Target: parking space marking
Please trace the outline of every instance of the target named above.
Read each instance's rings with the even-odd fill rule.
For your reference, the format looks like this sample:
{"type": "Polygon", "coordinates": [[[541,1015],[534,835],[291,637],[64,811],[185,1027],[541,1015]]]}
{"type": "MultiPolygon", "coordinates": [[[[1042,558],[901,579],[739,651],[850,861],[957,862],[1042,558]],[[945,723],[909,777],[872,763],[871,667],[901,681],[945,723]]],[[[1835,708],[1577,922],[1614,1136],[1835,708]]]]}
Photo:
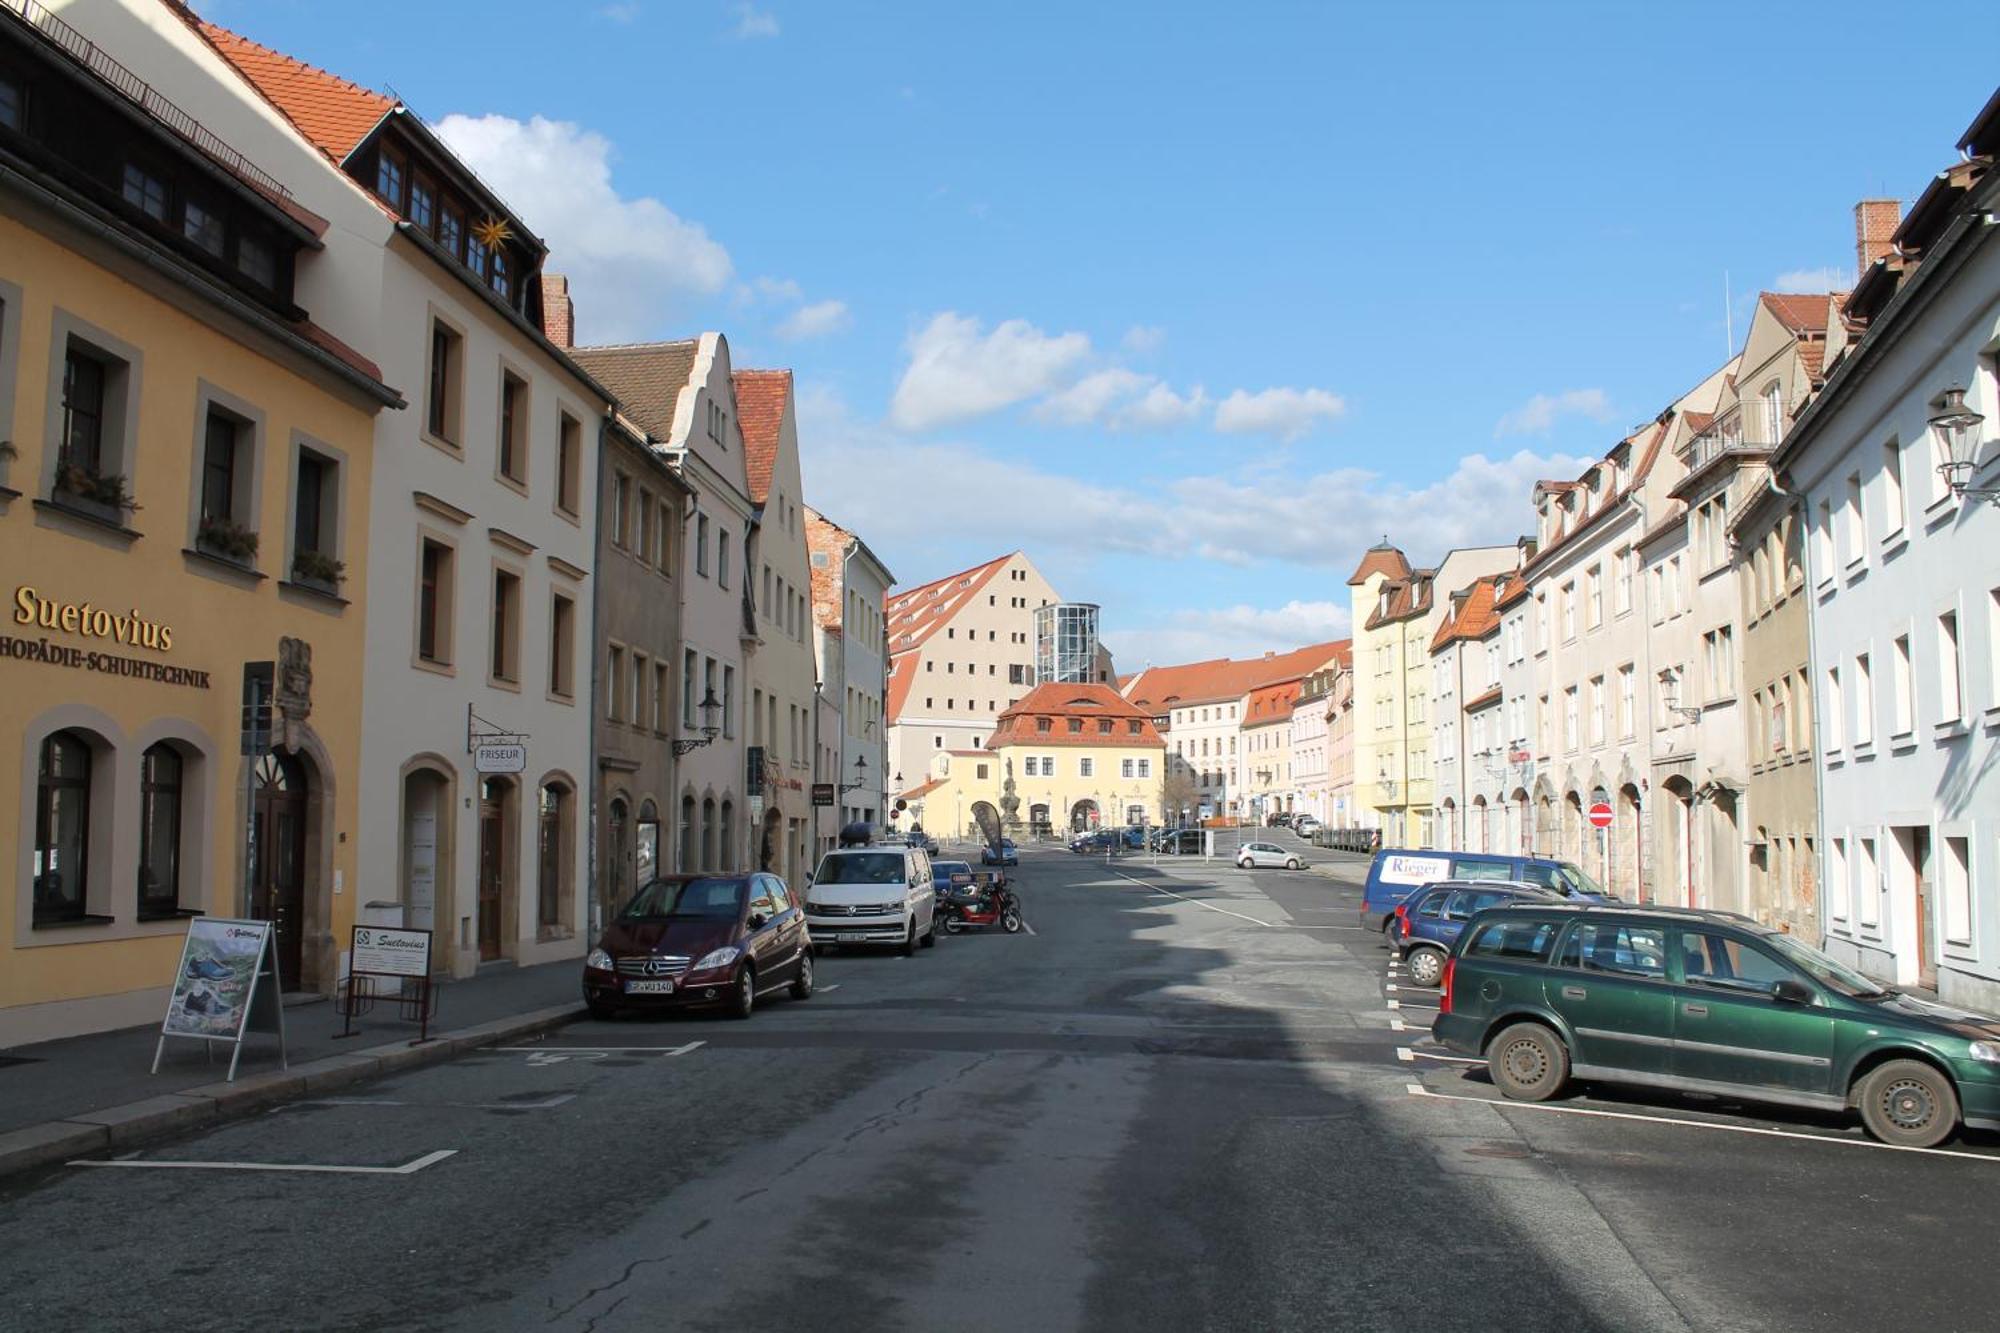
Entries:
{"type": "Polygon", "coordinates": [[[593,1046],[583,1047],[517,1046],[495,1047],[489,1049],[499,1053],[521,1053],[529,1055],[531,1065],[555,1064],[574,1059],[590,1061],[599,1060],[622,1054],[660,1054],[664,1059],[688,1054],[706,1045],[706,1041],[699,1040],[679,1046],[593,1046]],[[547,1057],[538,1060],[536,1056],[547,1057]]]}
{"type": "Polygon", "coordinates": [[[1486,1063],[1478,1058],[1435,1052],[1407,1047],[1399,1047],[1397,1051],[1398,1059],[1407,1062],[1420,1058],[1446,1062],[1476,1065],[1486,1063]]]}
{"type": "MultiPolygon", "coordinates": [[[[1441,1010],[1440,1006],[1405,1001],[1401,1001],[1399,1007],[1404,1009],[1423,1010],[1437,1012],[1441,1010]]],[[[1392,1000],[1392,1004],[1399,1003],[1392,1000]]]]}
{"type": "Polygon", "coordinates": [[[300,1106],[321,1106],[350,1107],[357,1106],[412,1107],[423,1109],[519,1110],[528,1111],[553,1109],[576,1099],[576,1093],[564,1093],[534,1102],[463,1103],[457,1102],[416,1102],[384,1098],[328,1098],[310,1099],[285,1104],[273,1109],[273,1113],[300,1106]]]}
{"type": "Polygon", "coordinates": [[[1392,1031],[1406,1031],[1407,1027],[1400,1018],[1392,1018],[1390,1021],[1390,1027],[1392,1031]]]}
{"type": "Polygon", "coordinates": [[[1167,890],[1138,879],[1114,868],[1115,873],[1133,883],[1152,892],[1237,918],[1261,927],[1272,928],[1278,924],[1257,918],[1167,890]]]}
{"type": "Polygon", "coordinates": [[[1798,1140],[1829,1145],[1944,1156],[2000,1164],[2000,1156],[1954,1149],[1910,1147],[1880,1143],[1867,1139],[1849,1138],[1756,1126],[1735,1125],[1669,1116],[1513,1101],[1435,1092],[1415,1083],[1405,1085],[1410,1095],[1427,1099],[1476,1103],[1511,1110],[1544,1112],[1640,1122],[1798,1140]]]}
{"type": "Polygon", "coordinates": [[[840,989],[842,983],[832,983],[834,984],[822,985],[815,987],[815,993],[820,994],[824,994],[831,993],[840,989]]]}
{"type": "Polygon", "coordinates": [[[220,1170],[338,1174],[410,1176],[456,1154],[458,1150],[437,1150],[395,1167],[235,1162],[212,1162],[123,1158],[110,1160],[75,1159],[66,1164],[73,1167],[152,1169],[220,1170]]]}

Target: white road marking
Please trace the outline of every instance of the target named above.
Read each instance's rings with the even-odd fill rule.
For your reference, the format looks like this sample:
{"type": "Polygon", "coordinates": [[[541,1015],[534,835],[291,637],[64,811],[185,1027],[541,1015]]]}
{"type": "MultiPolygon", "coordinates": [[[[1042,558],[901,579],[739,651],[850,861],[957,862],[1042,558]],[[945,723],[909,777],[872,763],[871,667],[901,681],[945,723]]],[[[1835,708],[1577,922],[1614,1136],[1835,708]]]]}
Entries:
{"type": "Polygon", "coordinates": [[[1779,1137],[1829,1145],[1945,1156],[2000,1164],[2000,1156],[1951,1149],[1910,1147],[1886,1144],[1866,1139],[1848,1138],[1754,1126],[1743,1126],[1695,1120],[1678,1117],[1603,1110],[1592,1108],[1494,1100],[1486,1098],[1433,1092],[1419,1084],[1406,1084],[1410,1095],[1431,1099],[1478,1103],[1510,1110],[1535,1111],[1625,1120],[1772,1137],[1779,1137]]]}
{"type": "Polygon", "coordinates": [[[537,1110],[552,1109],[576,1099],[577,1093],[568,1093],[533,1102],[460,1103],[455,1102],[433,1103],[381,1098],[318,1098],[289,1103],[274,1109],[278,1111],[300,1106],[346,1106],[416,1107],[426,1109],[537,1110]]]}
{"type": "Polygon", "coordinates": [[[1392,1031],[1406,1031],[1407,1027],[1400,1018],[1392,1018],[1390,1021],[1390,1027],[1392,1031]]]}
{"type": "Polygon", "coordinates": [[[1398,991],[1399,987],[1393,983],[1387,983],[1385,986],[1385,991],[1394,992],[1398,991]]]}
{"type": "Polygon", "coordinates": [[[1406,1009],[1417,1009],[1431,1011],[1441,1011],[1441,1007],[1437,1005],[1429,1005],[1418,1003],[1406,1002],[1401,1003],[1400,1007],[1406,1009]]]}
{"type": "Polygon", "coordinates": [[[1023,929],[1028,935],[1033,936],[1039,934],[1034,929],[1031,924],[1023,920],[1021,924],[1023,929]]]}
{"type": "Polygon", "coordinates": [[[1402,1007],[1399,1001],[1392,999],[1386,1001],[1387,1008],[1392,1011],[1400,1009],[1402,1007]]]}
{"type": "Polygon", "coordinates": [[[118,1159],[112,1160],[74,1160],[66,1164],[73,1167],[108,1168],[223,1170],[410,1176],[455,1154],[459,1150],[437,1150],[396,1167],[261,1163],[118,1159]]]}
{"type": "Polygon", "coordinates": [[[1259,926],[1269,928],[1279,924],[1253,917],[1176,893],[1147,883],[1121,871],[1113,871],[1123,878],[1152,892],[1169,897],[1246,921],[1259,926]]]}
{"type": "Polygon", "coordinates": [[[817,986],[814,992],[821,994],[830,993],[839,990],[842,983],[833,983],[833,984],[817,986]]]}
{"type": "Polygon", "coordinates": [[[1414,1058],[1414,1054],[1410,1048],[1404,1047],[1398,1047],[1396,1051],[1397,1058],[1403,1062],[1411,1062],[1414,1058]]]}
{"type": "Polygon", "coordinates": [[[630,1053],[657,1053],[669,1057],[688,1054],[705,1045],[706,1041],[698,1040],[684,1045],[669,1047],[645,1046],[558,1047],[538,1046],[491,1047],[494,1052],[537,1054],[600,1059],[612,1055],[630,1053]]]}
{"type": "Polygon", "coordinates": [[[1478,1058],[1423,1050],[1408,1049],[1410,1058],[1423,1058],[1444,1062],[1477,1065],[1481,1065],[1487,1062],[1478,1058]]]}

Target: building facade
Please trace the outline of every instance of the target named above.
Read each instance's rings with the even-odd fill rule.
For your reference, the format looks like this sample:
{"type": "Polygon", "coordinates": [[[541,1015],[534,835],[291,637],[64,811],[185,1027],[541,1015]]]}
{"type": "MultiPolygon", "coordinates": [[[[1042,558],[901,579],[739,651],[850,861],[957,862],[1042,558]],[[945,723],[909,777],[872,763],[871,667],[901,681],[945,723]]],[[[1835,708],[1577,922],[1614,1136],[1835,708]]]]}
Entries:
{"type": "Polygon", "coordinates": [[[838,725],[831,770],[822,780],[837,784],[837,827],[822,832],[829,837],[851,823],[882,824],[888,805],[888,747],[884,705],[887,688],[886,622],[884,608],[894,575],[859,536],[808,506],[806,516],[816,648],[822,693],[837,704],[838,725]]]}
{"type": "Polygon", "coordinates": [[[1245,801],[1244,817],[1254,824],[1265,824],[1273,815],[1294,810],[1296,801],[1293,783],[1291,738],[1293,713],[1298,701],[1301,678],[1292,678],[1251,689],[1239,701],[1245,801]]]}
{"type": "Polygon", "coordinates": [[[363,607],[371,556],[366,530],[378,413],[404,405],[373,364],[306,314],[328,221],[283,192],[262,162],[229,169],[191,141],[180,109],[104,52],[78,63],[79,35],[46,15],[0,14],[0,310],[0,546],[9,578],[0,720],[15,762],[0,766],[0,804],[16,812],[0,886],[9,920],[0,972],[0,1046],[161,1020],[191,915],[271,919],[285,988],[329,988],[364,879],[351,840],[362,785],[363,607]],[[241,709],[246,675],[260,675],[273,717],[251,746],[241,709]]]}

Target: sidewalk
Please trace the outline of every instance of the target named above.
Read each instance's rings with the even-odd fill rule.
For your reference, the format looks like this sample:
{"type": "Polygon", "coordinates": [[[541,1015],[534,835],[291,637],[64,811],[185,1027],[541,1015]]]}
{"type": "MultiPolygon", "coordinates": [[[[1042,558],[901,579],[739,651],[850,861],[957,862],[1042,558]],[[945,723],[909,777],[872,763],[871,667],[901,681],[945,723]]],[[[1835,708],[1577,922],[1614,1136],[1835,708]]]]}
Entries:
{"type": "Polygon", "coordinates": [[[398,1069],[438,1062],[473,1047],[523,1038],[580,1019],[579,963],[572,960],[525,968],[498,968],[477,977],[439,984],[429,1042],[416,1046],[417,1024],[398,1021],[394,1003],[380,1001],[372,1014],[355,1019],[353,1037],[337,1038],[344,1022],[335,1004],[320,999],[286,1005],[284,1016],[288,1068],[281,1070],[275,1033],[248,1033],[234,1083],[225,1083],[230,1047],[218,1042],[212,1062],[199,1041],[169,1040],[157,1075],[149,1074],[159,1033],[157,1024],[0,1050],[0,1175],[242,1113],[308,1091],[323,1091],[398,1069]]]}

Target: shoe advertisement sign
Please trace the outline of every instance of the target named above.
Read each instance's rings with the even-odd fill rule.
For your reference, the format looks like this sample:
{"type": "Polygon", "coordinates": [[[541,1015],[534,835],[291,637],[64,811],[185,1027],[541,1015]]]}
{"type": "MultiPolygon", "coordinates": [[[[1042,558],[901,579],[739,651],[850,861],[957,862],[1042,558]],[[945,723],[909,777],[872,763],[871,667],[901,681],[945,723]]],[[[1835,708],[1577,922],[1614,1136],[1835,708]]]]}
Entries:
{"type": "Polygon", "coordinates": [[[240,1041],[271,929],[270,922],[195,918],[190,924],[162,1032],[167,1035],[240,1041]]]}

